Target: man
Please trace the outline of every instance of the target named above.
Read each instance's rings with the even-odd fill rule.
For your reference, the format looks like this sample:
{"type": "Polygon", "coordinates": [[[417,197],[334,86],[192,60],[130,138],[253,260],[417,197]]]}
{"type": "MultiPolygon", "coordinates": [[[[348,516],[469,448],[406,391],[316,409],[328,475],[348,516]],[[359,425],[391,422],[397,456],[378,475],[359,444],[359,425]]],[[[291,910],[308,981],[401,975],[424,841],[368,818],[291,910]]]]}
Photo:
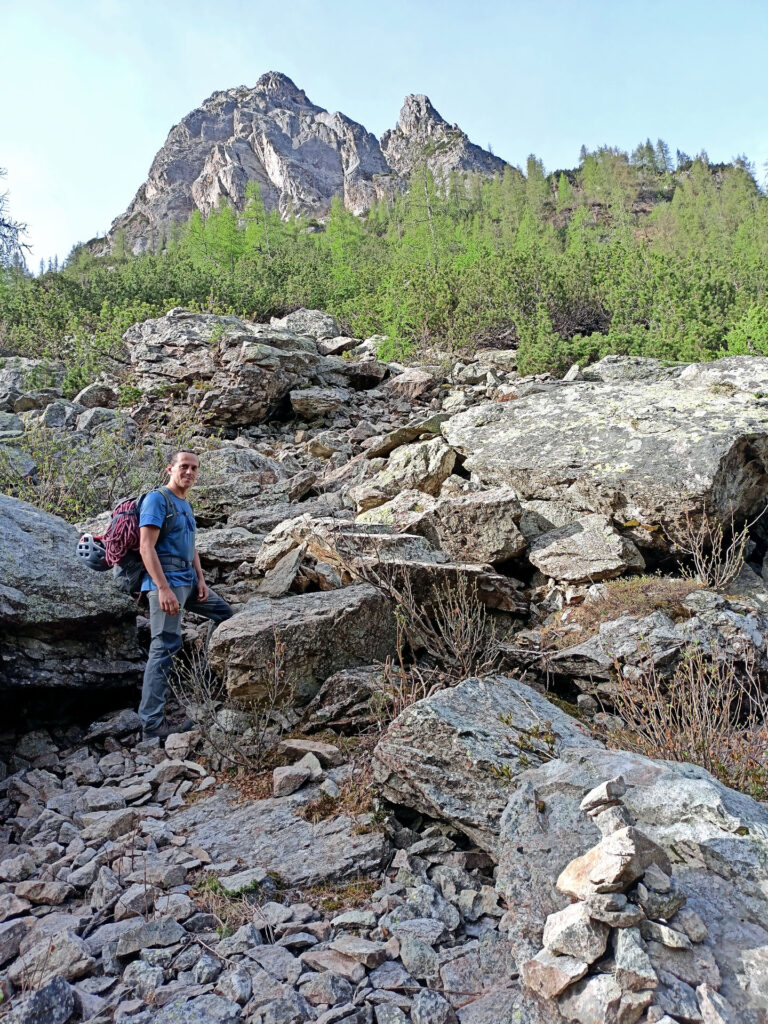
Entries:
{"type": "Polygon", "coordinates": [[[185,609],[211,619],[210,629],[233,614],[229,605],[208,588],[195,547],[196,525],[191,506],[185,497],[196,480],[199,469],[199,458],[191,452],[177,451],[166,468],[169,478],[165,490],[173,504],[174,515],[166,536],[158,540],[167,512],[166,499],[161,491],[152,491],[145,497],[140,510],[140,552],[146,571],[141,590],[147,592],[150,616],[151,645],[144,675],[139,715],[142,722],[144,739],[165,738],[172,733],[191,730],[192,722],[173,724],[164,717],[167,683],[174,655],[181,646],[181,613],[185,609]]]}

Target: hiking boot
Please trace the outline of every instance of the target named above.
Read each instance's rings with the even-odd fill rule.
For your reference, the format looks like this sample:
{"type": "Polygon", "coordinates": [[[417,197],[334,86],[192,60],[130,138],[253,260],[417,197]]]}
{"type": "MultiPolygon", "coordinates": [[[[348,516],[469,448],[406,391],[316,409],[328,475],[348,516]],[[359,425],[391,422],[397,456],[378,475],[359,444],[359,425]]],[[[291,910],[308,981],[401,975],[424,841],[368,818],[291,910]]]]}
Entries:
{"type": "Polygon", "coordinates": [[[172,734],[189,732],[194,728],[194,724],[190,719],[186,718],[182,721],[178,722],[174,722],[164,718],[160,725],[154,729],[144,729],[142,735],[143,740],[157,739],[164,740],[172,734]]]}

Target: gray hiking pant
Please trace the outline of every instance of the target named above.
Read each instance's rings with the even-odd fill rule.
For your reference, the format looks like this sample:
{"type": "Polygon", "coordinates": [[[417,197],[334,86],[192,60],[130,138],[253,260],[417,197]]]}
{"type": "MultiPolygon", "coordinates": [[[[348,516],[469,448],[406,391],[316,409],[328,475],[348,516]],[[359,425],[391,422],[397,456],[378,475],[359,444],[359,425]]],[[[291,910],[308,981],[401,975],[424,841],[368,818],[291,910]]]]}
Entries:
{"type": "Polygon", "coordinates": [[[168,615],[160,608],[158,590],[148,591],[151,640],[148,659],[145,667],[139,713],[144,730],[155,731],[163,722],[168,677],[171,670],[174,654],[182,647],[181,622],[183,609],[210,619],[209,634],[218,623],[231,617],[232,611],[229,605],[211,590],[205,602],[198,601],[196,585],[171,588],[179,603],[179,612],[174,616],[168,615]]]}

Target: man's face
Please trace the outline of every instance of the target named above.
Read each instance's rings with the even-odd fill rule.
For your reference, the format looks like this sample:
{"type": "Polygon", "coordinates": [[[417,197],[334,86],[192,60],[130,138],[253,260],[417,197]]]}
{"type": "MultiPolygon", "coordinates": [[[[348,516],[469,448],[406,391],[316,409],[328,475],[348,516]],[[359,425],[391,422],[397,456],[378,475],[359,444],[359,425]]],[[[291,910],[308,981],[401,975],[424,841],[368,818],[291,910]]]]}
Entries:
{"type": "Polygon", "coordinates": [[[187,491],[195,482],[199,468],[199,461],[198,457],[191,453],[179,452],[173,464],[168,467],[169,479],[169,483],[182,490],[187,491]]]}

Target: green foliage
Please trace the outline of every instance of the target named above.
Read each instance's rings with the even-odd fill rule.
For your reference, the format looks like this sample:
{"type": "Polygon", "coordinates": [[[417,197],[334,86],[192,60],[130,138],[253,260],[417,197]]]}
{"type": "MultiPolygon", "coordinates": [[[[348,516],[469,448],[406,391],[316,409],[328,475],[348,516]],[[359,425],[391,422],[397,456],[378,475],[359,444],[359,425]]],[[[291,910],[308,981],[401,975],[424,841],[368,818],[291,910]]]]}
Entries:
{"type": "MultiPolygon", "coordinates": [[[[169,452],[193,443],[198,451],[201,445],[196,416],[189,413],[170,423],[164,437],[153,431],[133,433],[122,428],[99,430],[85,442],[81,436],[43,426],[28,427],[24,434],[11,444],[0,444],[0,492],[27,501],[48,512],[75,523],[96,515],[112,507],[123,497],[137,495],[164,482],[169,452]]],[[[197,503],[198,510],[207,506],[206,482],[203,478],[197,503]]],[[[206,439],[203,444],[215,445],[215,441],[206,439]]]]}
{"type": "Polygon", "coordinates": [[[28,429],[16,443],[19,447],[16,451],[4,445],[0,447],[0,492],[22,499],[71,522],[77,522],[99,513],[113,505],[118,497],[147,490],[146,481],[151,479],[153,485],[162,480],[160,461],[152,449],[131,448],[122,432],[101,431],[88,445],[68,433],[40,426],[28,429]]]}
{"type": "Polygon", "coordinates": [[[63,270],[32,279],[22,273],[0,270],[0,355],[19,354],[66,364],[65,393],[72,395],[104,369],[124,376],[127,364],[121,338],[128,325],[180,305],[194,310],[264,320],[302,306],[328,310],[355,336],[385,335],[380,353],[384,358],[409,359],[431,346],[463,353],[502,337],[520,344],[520,368],[526,372],[560,371],[614,353],[655,356],[665,360],[706,360],[725,354],[768,353],[768,204],[744,158],[713,168],[704,154],[693,159],[679,152],[675,169],[666,142],[645,140],[630,155],[616,148],[582,149],[579,167],[549,175],[535,155],[528,158],[525,174],[511,167],[494,180],[455,173],[438,182],[426,167],[413,170],[409,191],[377,202],[364,217],[355,217],[335,199],[325,224],[268,210],[257,182],[249,183],[240,213],[223,201],[205,217],[196,213],[166,240],[164,249],[133,256],[124,234],[116,237],[111,255],[97,258],[82,246],[74,251],[63,270]]]}
{"type": "Polygon", "coordinates": [[[768,306],[760,306],[752,304],[747,311],[734,325],[726,335],[726,355],[768,355],[768,306]]]}
{"type": "Polygon", "coordinates": [[[523,374],[532,374],[551,369],[560,369],[567,358],[565,354],[565,347],[559,334],[554,330],[550,316],[545,305],[541,304],[537,309],[535,316],[523,324],[519,329],[520,340],[517,363],[519,371],[523,374]]]}

